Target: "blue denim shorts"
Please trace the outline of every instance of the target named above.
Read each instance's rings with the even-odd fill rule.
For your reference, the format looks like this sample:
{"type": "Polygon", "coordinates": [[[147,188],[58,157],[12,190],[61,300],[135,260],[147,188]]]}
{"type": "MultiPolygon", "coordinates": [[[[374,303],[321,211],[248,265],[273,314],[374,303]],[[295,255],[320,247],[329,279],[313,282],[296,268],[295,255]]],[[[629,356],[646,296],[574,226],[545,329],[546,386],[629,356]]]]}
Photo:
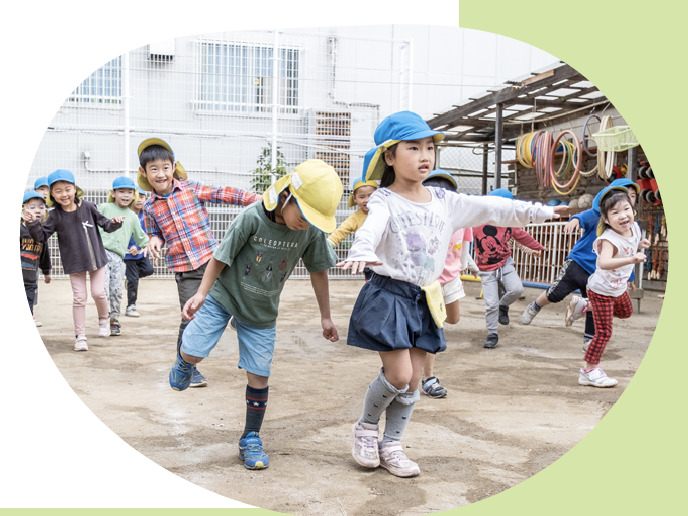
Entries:
{"type": "Polygon", "coordinates": [[[417,285],[373,273],[371,279],[364,284],[355,303],[350,320],[346,344],[379,352],[391,351],[399,349],[409,349],[415,347],[431,353],[441,352],[447,348],[443,330],[436,327],[429,310],[424,293],[417,285]]]}
{"type": "MultiPolygon", "coordinates": [[[[182,351],[188,355],[205,358],[216,345],[225,331],[232,315],[219,303],[212,296],[207,295],[204,303],[185,329],[182,336],[182,351]]],[[[238,367],[258,376],[270,377],[276,334],[276,327],[261,329],[255,328],[235,318],[238,341],[239,353],[238,367]]]]}

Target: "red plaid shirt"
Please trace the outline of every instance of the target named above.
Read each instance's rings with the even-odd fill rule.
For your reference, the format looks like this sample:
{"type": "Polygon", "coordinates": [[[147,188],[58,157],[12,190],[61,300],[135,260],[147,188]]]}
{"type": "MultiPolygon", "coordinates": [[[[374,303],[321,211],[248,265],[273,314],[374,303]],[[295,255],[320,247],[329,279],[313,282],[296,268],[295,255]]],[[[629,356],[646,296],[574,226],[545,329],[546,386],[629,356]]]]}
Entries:
{"type": "Polygon", "coordinates": [[[167,196],[160,196],[154,192],[144,205],[143,210],[147,232],[150,237],[156,236],[168,245],[166,257],[168,265],[173,272],[184,272],[198,269],[210,259],[212,252],[218,244],[210,230],[208,214],[204,203],[209,202],[242,205],[249,205],[261,199],[259,195],[231,187],[219,187],[205,186],[192,181],[181,181],[174,179],[172,192],[167,196]]]}

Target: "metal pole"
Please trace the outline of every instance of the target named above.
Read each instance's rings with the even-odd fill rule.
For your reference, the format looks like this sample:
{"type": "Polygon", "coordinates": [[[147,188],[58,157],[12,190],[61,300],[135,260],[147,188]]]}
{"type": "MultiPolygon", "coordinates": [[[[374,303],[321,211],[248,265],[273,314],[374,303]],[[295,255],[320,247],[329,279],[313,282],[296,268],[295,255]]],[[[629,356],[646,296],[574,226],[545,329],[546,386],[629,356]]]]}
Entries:
{"type": "Polygon", "coordinates": [[[129,177],[130,147],[130,95],[129,72],[130,65],[129,60],[129,54],[128,52],[123,55],[122,74],[122,99],[124,115],[124,136],[124,155],[123,168],[125,176],[129,177]]]}
{"type": "Polygon", "coordinates": [[[502,132],[502,103],[496,104],[495,121],[495,165],[494,172],[495,188],[501,188],[501,154],[502,132]]]}
{"type": "Polygon", "coordinates": [[[272,182],[275,182],[275,173],[277,162],[277,113],[279,105],[278,101],[279,89],[279,85],[278,81],[279,77],[279,56],[278,47],[279,34],[276,29],[273,34],[273,63],[272,78],[273,82],[272,87],[272,97],[273,101],[272,106],[272,113],[271,158],[272,182]]]}
{"type": "Polygon", "coordinates": [[[488,145],[484,143],[483,148],[483,157],[482,180],[482,186],[481,190],[483,195],[487,195],[487,184],[488,162],[488,145]]]}

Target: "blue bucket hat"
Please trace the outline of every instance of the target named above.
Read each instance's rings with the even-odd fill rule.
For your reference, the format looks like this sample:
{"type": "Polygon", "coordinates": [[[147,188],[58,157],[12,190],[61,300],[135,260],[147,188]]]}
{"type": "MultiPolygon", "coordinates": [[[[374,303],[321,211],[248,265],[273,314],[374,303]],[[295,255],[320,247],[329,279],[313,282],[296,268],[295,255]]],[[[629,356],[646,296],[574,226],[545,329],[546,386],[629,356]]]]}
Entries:
{"type": "Polygon", "coordinates": [[[363,176],[368,180],[380,180],[385,169],[385,163],[381,157],[387,149],[401,141],[420,140],[431,136],[434,142],[438,143],[444,139],[444,133],[432,130],[419,114],[409,111],[400,111],[384,118],[374,132],[374,139],[376,147],[370,151],[370,158],[364,164],[363,176]]]}
{"type": "Polygon", "coordinates": [[[512,200],[514,199],[513,194],[507,189],[501,188],[493,190],[488,194],[501,197],[512,200]]]}
{"type": "Polygon", "coordinates": [[[108,193],[108,198],[107,202],[110,203],[114,202],[114,198],[112,194],[113,190],[125,188],[134,190],[134,198],[128,206],[130,207],[134,205],[138,199],[138,191],[140,188],[134,183],[133,179],[126,176],[122,176],[113,180],[112,187],[112,191],[108,193]]]}
{"type": "Polygon", "coordinates": [[[38,192],[34,190],[29,190],[25,192],[23,196],[22,205],[25,203],[29,200],[35,198],[37,198],[41,200],[45,203],[46,201],[43,195],[38,192]]]}
{"type": "MultiPolygon", "coordinates": [[[[40,199],[46,205],[46,200],[42,194],[34,190],[29,190],[23,193],[22,208],[25,203],[31,199],[40,199]]],[[[47,210],[42,221],[43,223],[47,219],[48,215],[47,210]]],[[[23,209],[22,211],[22,221],[23,219],[23,209]]]]}
{"type": "Polygon", "coordinates": [[[458,184],[455,178],[449,173],[441,169],[434,169],[428,176],[424,181],[424,183],[432,178],[436,177],[440,177],[446,179],[452,184],[454,191],[458,191],[458,184]]]}
{"type": "Polygon", "coordinates": [[[42,176],[38,178],[37,178],[34,183],[33,187],[34,191],[43,186],[49,186],[48,180],[48,176],[42,176]]]}
{"type": "Polygon", "coordinates": [[[606,191],[607,188],[612,187],[616,187],[620,186],[625,188],[632,187],[636,190],[636,196],[637,198],[640,194],[641,187],[636,183],[627,178],[620,178],[613,181],[604,189],[597,193],[593,200],[592,205],[593,212],[598,216],[602,216],[599,208],[600,204],[600,197],[602,193],[606,191]]]}
{"type": "MultiPolygon", "coordinates": [[[[64,169],[58,169],[51,173],[48,177],[48,185],[52,190],[52,186],[57,182],[62,181],[68,182],[74,184],[76,191],[76,198],[79,199],[83,198],[84,194],[83,190],[78,186],[76,185],[74,176],[72,172],[68,170],[64,169]]],[[[56,203],[51,194],[49,194],[46,200],[47,205],[50,207],[54,206],[56,203]]]]}

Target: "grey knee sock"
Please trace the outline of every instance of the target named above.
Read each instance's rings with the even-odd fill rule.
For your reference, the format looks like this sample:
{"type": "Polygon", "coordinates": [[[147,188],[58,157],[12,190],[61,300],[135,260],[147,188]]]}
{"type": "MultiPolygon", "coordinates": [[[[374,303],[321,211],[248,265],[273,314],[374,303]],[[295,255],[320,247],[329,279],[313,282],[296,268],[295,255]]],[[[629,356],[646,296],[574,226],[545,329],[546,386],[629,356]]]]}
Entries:
{"type": "Polygon", "coordinates": [[[377,425],[382,414],[398,394],[405,392],[408,386],[401,390],[397,389],[385,379],[383,370],[381,369],[379,375],[373,380],[369,386],[365,396],[363,413],[359,421],[377,425]]]}
{"type": "Polygon", "coordinates": [[[420,398],[418,389],[412,392],[404,392],[397,395],[387,408],[386,413],[386,420],[384,434],[380,446],[383,446],[388,443],[393,441],[397,442],[401,440],[403,433],[410,419],[416,403],[420,398]]]}

